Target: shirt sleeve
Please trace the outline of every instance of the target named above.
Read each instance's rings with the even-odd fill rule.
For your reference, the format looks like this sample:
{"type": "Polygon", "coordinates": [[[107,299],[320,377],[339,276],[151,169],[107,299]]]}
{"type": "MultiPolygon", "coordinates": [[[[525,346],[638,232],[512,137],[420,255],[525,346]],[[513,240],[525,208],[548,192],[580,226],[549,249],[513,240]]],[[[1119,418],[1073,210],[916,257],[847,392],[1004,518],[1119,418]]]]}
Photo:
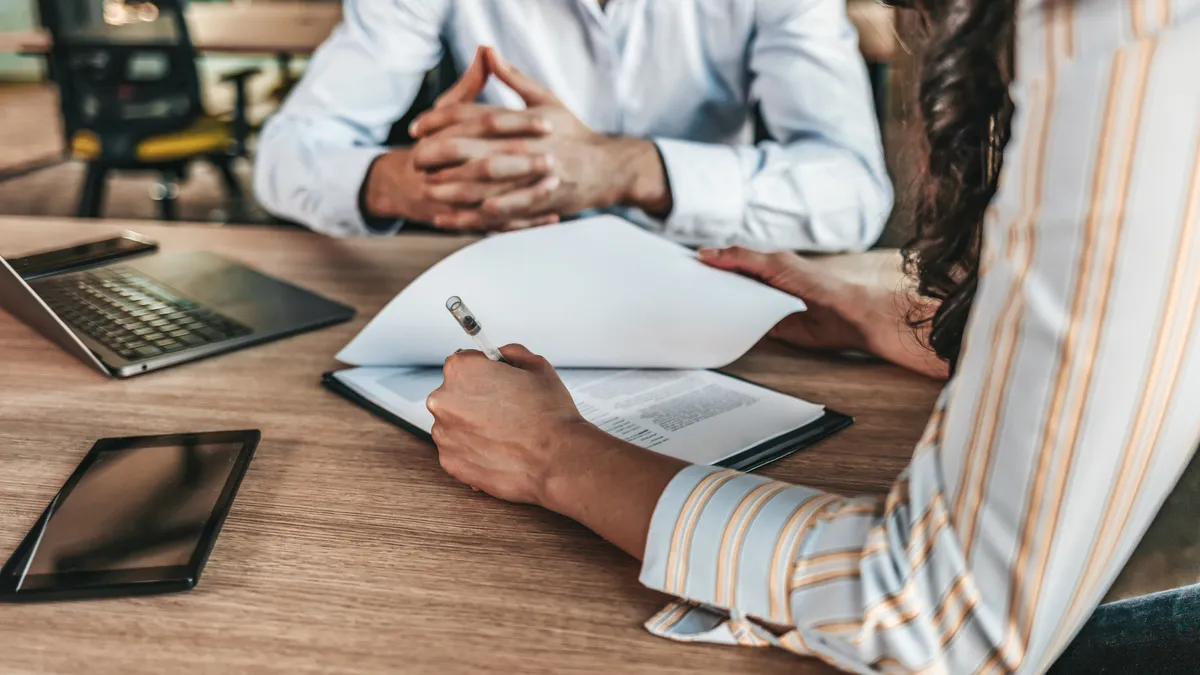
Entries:
{"type": "Polygon", "coordinates": [[[885,167],[878,123],[856,32],[847,15],[845,2],[826,0],[758,0],[755,12],[755,33],[747,56],[752,79],[750,96],[757,104],[773,141],[740,148],[669,139],[656,139],[672,191],[674,207],[664,226],[666,235],[683,243],[736,244],[758,248],[821,251],[865,250],[878,240],[892,206],[892,187],[885,167]]]}
{"type": "MultiPolygon", "coordinates": [[[[1024,17],[1017,33],[1032,44],[1017,71],[1031,74],[1012,89],[1019,113],[1005,161],[1005,179],[984,230],[983,270],[957,374],[944,391],[908,466],[883,499],[852,499],[727,471],[693,466],[679,474],[667,488],[653,517],[642,574],[644,584],[682,599],[647,624],[653,632],[678,639],[775,646],[820,658],[850,672],[1039,673],[1048,668],[1098,604],[1192,457],[1200,437],[1200,332],[1196,327],[1200,305],[1200,82],[1190,71],[1200,57],[1200,20],[1100,50],[1094,43],[1070,52],[1055,2],[1024,17]]],[[[1112,13],[1113,36],[1126,17],[1112,13]]]]}
{"type": "Polygon", "coordinates": [[[259,140],[254,176],[255,196],[268,211],[334,237],[391,233],[400,227],[401,222],[366,223],[360,209],[359,193],[371,163],[387,149],[382,146],[391,128],[413,102],[426,73],[442,59],[441,30],[447,10],[446,0],[345,0],[343,21],[315,54],[305,74],[279,112],[267,122],[259,140]]]}

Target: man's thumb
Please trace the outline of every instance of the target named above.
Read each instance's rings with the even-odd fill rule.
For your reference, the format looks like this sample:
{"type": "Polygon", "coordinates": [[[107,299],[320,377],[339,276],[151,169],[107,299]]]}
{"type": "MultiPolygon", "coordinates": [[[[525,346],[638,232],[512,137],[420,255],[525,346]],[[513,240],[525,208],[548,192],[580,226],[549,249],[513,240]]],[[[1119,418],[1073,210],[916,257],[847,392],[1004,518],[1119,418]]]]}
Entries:
{"type": "Polygon", "coordinates": [[[525,102],[528,107],[556,103],[558,100],[551,90],[517,69],[500,55],[495,49],[487,48],[488,68],[499,80],[514,90],[525,102]]]}
{"type": "Polygon", "coordinates": [[[437,100],[434,107],[439,108],[447,106],[468,103],[476,100],[481,94],[488,80],[490,73],[486,53],[487,48],[480,46],[472,63],[455,84],[445,91],[437,100]]]}

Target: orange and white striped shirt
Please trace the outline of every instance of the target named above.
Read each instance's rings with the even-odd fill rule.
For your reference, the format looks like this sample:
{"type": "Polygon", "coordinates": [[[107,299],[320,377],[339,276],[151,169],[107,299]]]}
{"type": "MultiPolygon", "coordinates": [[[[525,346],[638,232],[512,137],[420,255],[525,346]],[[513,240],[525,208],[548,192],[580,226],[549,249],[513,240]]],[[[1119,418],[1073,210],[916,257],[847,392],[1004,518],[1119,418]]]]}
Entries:
{"type": "Polygon", "coordinates": [[[646,624],[656,634],[678,639],[785,648],[855,672],[1034,673],[1046,670],[1100,601],[1193,456],[1200,434],[1200,139],[1200,0],[1024,0],[1019,12],[1014,137],[1007,151],[1002,185],[985,226],[983,271],[957,375],[947,386],[910,464],[885,499],[847,498],[708,467],[690,467],[672,480],[653,517],[642,575],[644,584],[682,598],[646,624]]]}

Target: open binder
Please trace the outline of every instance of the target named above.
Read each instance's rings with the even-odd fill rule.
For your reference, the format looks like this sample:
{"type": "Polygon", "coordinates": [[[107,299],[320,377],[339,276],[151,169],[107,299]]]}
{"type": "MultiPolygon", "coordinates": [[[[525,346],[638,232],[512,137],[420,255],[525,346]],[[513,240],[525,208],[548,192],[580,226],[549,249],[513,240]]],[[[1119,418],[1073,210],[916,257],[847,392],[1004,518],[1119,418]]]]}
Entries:
{"type": "Polygon", "coordinates": [[[496,344],[521,343],[550,360],[571,392],[584,417],[617,438],[691,462],[749,470],[801,450],[853,423],[848,416],[717,371],[741,356],[783,318],[806,309],[801,300],[747,278],[708,267],[697,260],[693,252],[615,217],[605,216],[484,238],[441,260],[402,291],[338,355],[338,361],[355,367],[324,374],[325,385],[383,418],[426,438],[433,421],[423,401],[441,382],[440,365],[456,349],[474,346],[444,307],[448,296],[462,296],[496,344]]]}

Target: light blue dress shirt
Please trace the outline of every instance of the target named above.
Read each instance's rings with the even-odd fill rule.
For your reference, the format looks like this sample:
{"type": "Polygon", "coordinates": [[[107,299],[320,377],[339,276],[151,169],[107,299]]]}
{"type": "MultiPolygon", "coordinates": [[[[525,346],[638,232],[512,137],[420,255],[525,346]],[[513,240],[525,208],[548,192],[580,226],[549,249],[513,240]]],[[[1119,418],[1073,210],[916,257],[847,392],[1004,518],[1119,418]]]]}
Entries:
{"type": "MultiPolygon", "coordinates": [[[[602,8],[598,0],[346,0],[344,21],[316,53],[303,80],[261,134],[254,186],[261,204],[274,213],[334,236],[374,234],[360,213],[359,192],[366,173],[392,126],[412,104],[425,73],[439,63],[446,47],[461,72],[480,45],[492,45],[519,69],[549,86],[587,125],[603,133],[654,139],[662,153],[675,205],[665,222],[627,208],[616,212],[681,243],[827,251],[865,249],[879,237],[893,201],[864,65],[844,0],[611,0],[602,8]],[[753,105],[758,104],[774,141],[753,145],[753,105]]],[[[493,79],[480,98],[486,103],[518,108],[524,104],[514,92],[493,79]]]]}

